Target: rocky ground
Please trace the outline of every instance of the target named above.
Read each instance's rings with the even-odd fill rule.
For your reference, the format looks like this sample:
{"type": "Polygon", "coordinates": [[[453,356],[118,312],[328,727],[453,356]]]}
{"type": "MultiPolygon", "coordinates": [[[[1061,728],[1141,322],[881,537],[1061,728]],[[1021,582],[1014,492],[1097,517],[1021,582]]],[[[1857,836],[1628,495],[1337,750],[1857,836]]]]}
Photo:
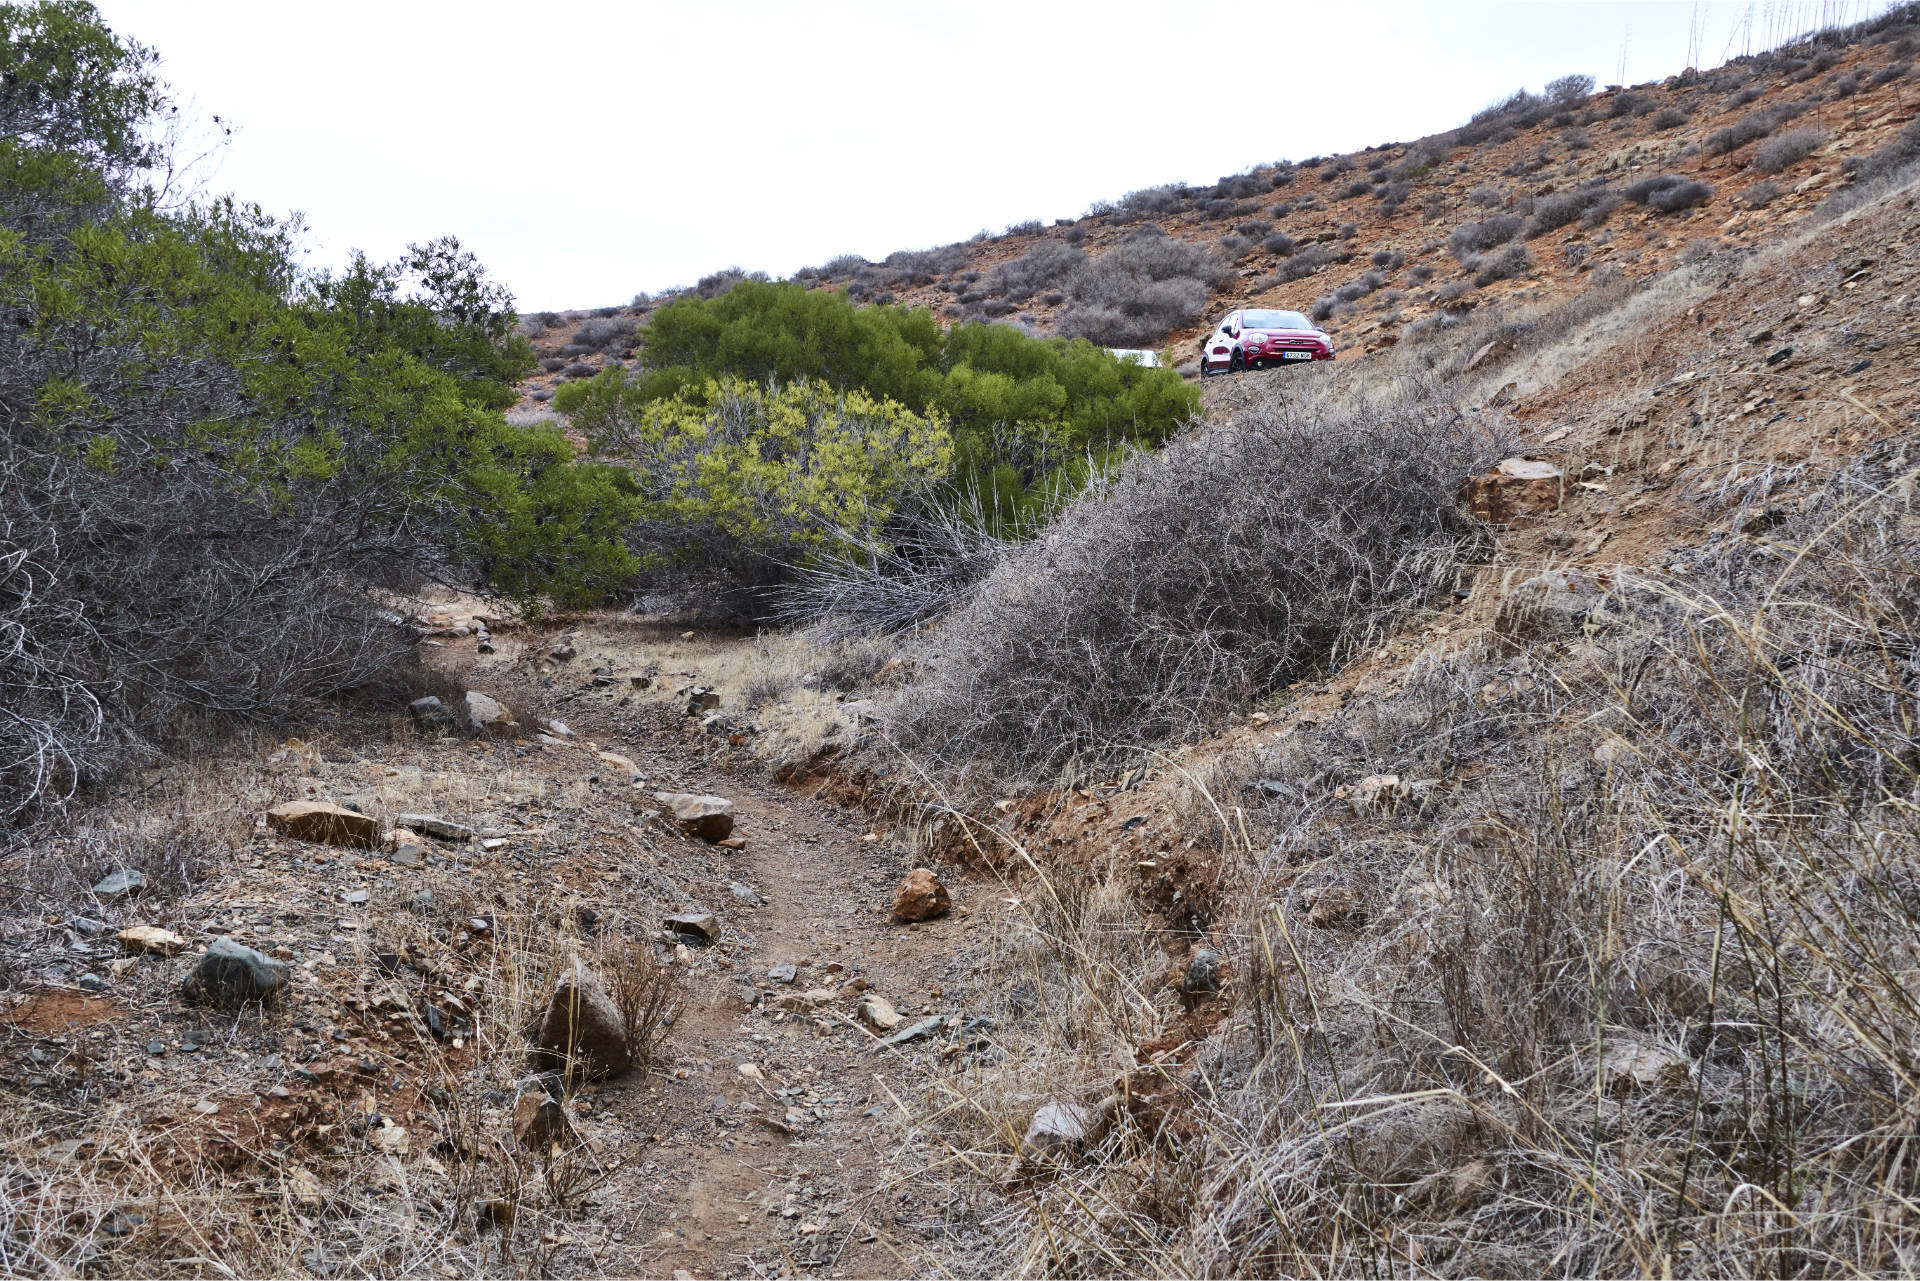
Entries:
{"type": "Polygon", "coordinates": [[[667,675],[642,692],[629,677],[690,648],[665,634],[552,660],[584,639],[497,625],[482,659],[471,636],[437,638],[454,687],[485,687],[526,733],[480,738],[391,716],[365,734],[238,747],[211,770],[155,771],[156,811],[218,819],[236,839],[231,855],[173,871],[147,847],[125,867],[81,863],[79,880],[16,867],[31,889],[5,923],[0,1065],[8,1080],[8,1210],[40,1219],[18,1264],[159,1273],[207,1255],[319,1275],[526,1268],[575,1275],[905,1274],[948,1227],[923,1178],[919,1124],[927,1066],[994,1052],[993,1020],[972,1016],[967,960],[985,923],[974,890],[943,869],[951,908],[922,924],[898,919],[894,895],[911,862],[893,835],[852,812],[714,762],[723,738],[688,712],[695,682],[667,675]],[[653,1065],[602,1081],[538,1078],[528,1036],[567,957],[602,966],[609,940],[643,941],[676,977],[681,1004],[653,1065]],[[181,991],[206,956],[234,944],[249,950],[272,997],[231,1008],[181,991]],[[655,793],[719,794],[732,802],[731,848],[681,833],[655,793]],[[525,1093],[560,1093],[576,1143],[555,1161],[525,1144],[525,1093]],[[268,810],[292,800],[342,806],[337,831],[307,814],[268,810]],[[665,921],[710,916],[714,941],[665,921]],[[363,822],[375,846],[345,845],[363,822]]]}

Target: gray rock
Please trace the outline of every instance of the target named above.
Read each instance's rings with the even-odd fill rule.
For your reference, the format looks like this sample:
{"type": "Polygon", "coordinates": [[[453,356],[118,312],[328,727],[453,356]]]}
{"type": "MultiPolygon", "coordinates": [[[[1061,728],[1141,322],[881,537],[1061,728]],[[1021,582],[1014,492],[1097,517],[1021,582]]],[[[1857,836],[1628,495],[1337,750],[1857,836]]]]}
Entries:
{"type": "Polygon", "coordinates": [[[395,825],[449,841],[465,842],[473,839],[479,834],[474,828],[435,816],[422,814],[400,814],[395,819],[395,825]]]}
{"type": "Polygon", "coordinates": [[[459,708],[458,717],[461,727],[471,733],[498,736],[510,736],[518,730],[518,725],[509,708],[486,694],[469,690],[464,694],[459,708]]]}
{"type": "Polygon", "coordinates": [[[110,927],[104,922],[88,917],[75,917],[70,923],[71,928],[78,934],[84,937],[96,937],[108,931],[110,927]]]}
{"type": "Polygon", "coordinates": [[[1183,980],[1184,991],[1190,995],[1203,995],[1217,993],[1220,989],[1221,972],[1224,958],[1220,952],[1212,948],[1202,947],[1195,950],[1183,980]]]}
{"type": "Polygon", "coordinates": [[[936,1014],[916,1022],[872,1043],[869,1048],[874,1050],[896,1046],[929,1036],[944,1028],[948,1015],[936,1014]]]}
{"type": "Polygon", "coordinates": [[[217,938],[212,942],[182,986],[183,996],[229,1007],[268,998],[287,985],[289,978],[286,964],[225,938],[217,938]]]}
{"type": "Polygon", "coordinates": [[[710,946],[720,941],[721,931],[717,921],[711,913],[697,912],[684,912],[665,917],[663,923],[668,929],[703,945],[710,946]]]}
{"type": "Polygon", "coordinates": [[[108,988],[106,981],[91,973],[86,973],[79,976],[76,982],[78,987],[84,992],[95,993],[105,992],[108,988]]]}
{"type": "Polygon", "coordinates": [[[797,973],[796,967],[790,963],[781,963],[773,966],[769,969],[767,977],[774,981],[786,984],[791,984],[796,981],[797,973]]]}
{"type": "Polygon", "coordinates": [[[572,1062],[592,1076],[618,1075],[631,1067],[631,1053],[620,1011],[598,977],[577,959],[554,987],[538,1031],[538,1045],[550,1057],[563,1063],[572,1062]]]}
{"type": "Polygon", "coordinates": [[[696,687],[690,692],[687,710],[687,716],[694,716],[713,711],[719,708],[721,701],[720,695],[715,691],[706,687],[696,687]]]}
{"type": "Polygon", "coordinates": [[[731,881],[728,886],[730,894],[737,900],[753,906],[763,906],[764,901],[753,888],[740,881],[731,881]]]}
{"type": "Polygon", "coordinates": [[[438,697],[429,695],[414,700],[408,704],[408,711],[417,720],[429,723],[439,723],[449,719],[445,706],[438,697]]]}
{"type": "Polygon", "coordinates": [[[370,896],[368,890],[360,889],[341,892],[341,900],[348,905],[363,905],[368,902],[370,896]]]}
{"type": "Polygon", "coordinates": [[[1084,1146],[1093,1135],[1099,1115],[1096,1109],[1080,1103],[1054,1101],[1043,1106],[1036,1112],[1022,1141],[1023,1154],[1031,1158],[1044,1158],[1068,1154],[1084,1146]]]}
{"type": "Polygon", "coordinates": [[[120,869],[110,874],[92,887],[92,892],[97,898],[109,900],[138,895],[147,888],[148,882],[145,874],[133,869],[120,869]]]}

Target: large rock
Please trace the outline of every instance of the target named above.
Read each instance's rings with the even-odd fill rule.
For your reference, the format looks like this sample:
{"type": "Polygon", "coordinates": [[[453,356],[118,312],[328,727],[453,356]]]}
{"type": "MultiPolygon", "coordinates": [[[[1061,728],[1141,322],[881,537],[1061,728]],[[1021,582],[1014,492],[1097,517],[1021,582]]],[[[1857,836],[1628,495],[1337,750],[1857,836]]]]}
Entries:
{"type": "Polygon", "coordinates": [[[183,996],[228,1008],[239,1006],[249,1001],[267,999],[286,986],[289,978],[286,964],[225,938],[217,938],[209,946],[182,985],[183,996]]]}
{"type": "Polygon", "coordinates": [[[372,816],[326,802],[308,801],[290,801],[270,809],[266,815],[268,827],[276,833],[300,840],[372,849],[380,840],[380,826],[372,816]]]}
{"type": "Polygon", "coordinates": [[[502,703],[488,695],[477,691],[466,691],[457,709],[459,724],[466,732],[497,737],[509,737],[516,733],[519,727],[510,709],[502,703]]]}
{"type": "Polygon", "coordinates": [[[1560,505],[1565,487],[1565,476],[1559,467],[1543,461],[1523,458],[1509,458],[1488,471],[1467,479],[1461,497],[1475,517],[1492,524],[1509,524],[1522,519],[1536,519],[1552,514],[1560,505]]]}
{"type": "Polygon", "coordinates": [[[544,1052],[562,1064],[571,1063],[591,1076],[619,1075],[631,1066],[631,1054],[621,1013],[599,978],[576,959],[556,984],[538,1028],[538,1044],[544,1052]]]}
{"type": "Polygon", "coordinates": [[[1495,632],[1512,640],[1545,639],[1568,635],[1580,630],[1590,618],[1602,612],[1609,595],[1600,582],[1590,575],[1571,570],[1550,570],[1526,579],[1508,591],[1501,600],[1495,616],[1495,632]]]}
{"type": "Polygon", "coordinates": [[[896,890],[892,906],[893,917],[904,922],[918,922],[937,918],[946,914],[951,906],[947,889],[929,869],[917,868],[901,881],[896,890]]]}
{"type": "Polygon", "coordinates": [[[709,795],[657,792],[654,797],[670,814],[684,832],[714,844],[731,835],[734,826],[733,803],[725,798],[709,795]]]}

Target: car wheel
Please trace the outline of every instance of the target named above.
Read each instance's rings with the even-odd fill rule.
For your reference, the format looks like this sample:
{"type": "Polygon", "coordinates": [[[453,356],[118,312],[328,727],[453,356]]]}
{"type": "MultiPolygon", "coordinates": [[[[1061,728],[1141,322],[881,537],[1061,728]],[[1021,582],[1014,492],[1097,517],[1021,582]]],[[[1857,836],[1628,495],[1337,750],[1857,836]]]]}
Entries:
{"type": "Polygon", "coordinates": [[[1231,355],[1228,368],[1229,372],[1243,372],[1245,368],[1245,361],[1242,353],[1236,349],[1231,355]]]}

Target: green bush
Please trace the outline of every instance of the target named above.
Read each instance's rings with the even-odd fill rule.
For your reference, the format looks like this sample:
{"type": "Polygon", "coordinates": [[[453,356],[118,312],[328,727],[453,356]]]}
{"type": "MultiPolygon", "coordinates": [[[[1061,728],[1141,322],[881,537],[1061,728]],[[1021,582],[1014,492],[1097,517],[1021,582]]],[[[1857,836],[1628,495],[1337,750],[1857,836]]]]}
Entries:
{"type": "Polygon", "coordinates": [[[711,380],[733,378],[765,386],[805,379],[895,402],[918,415],[944,417],[951,433],[954,463],[960,482],[998,497],[988,508],[995,520],[1030,517],[1087,470],[1088,459],[1118,458],[1134,446],[1159,444],[1198,410],[1198,393],[1170,369],[1150,369],[1119,361],[1089,342],[1034,338],[1006,325],[961,324],[944,331],[929,310],[887,306],[858,307],[842,293],[808,289],[798,284],[748,281],[713,299],[683,297],[656,312],[646,333],[645,371],[612,370],[560,389],[554,403],[591,436],[637,418],[645,405],[702,389],[711,380]]]}
{"type": "Polygon", "coordinates": [[[370,587],[426,578],[493,585],[533,605],[595,601],[636,568],[623,536],[640,508],[631,478],[618,467],[577,462],[571,443],[551,428],[510,425],[500,413],[533,363],[507,295],[451,237],[416,246],[392,265],[357,257],[339,273],[302,272],[291,228],[232,198],[182,210],[163,207],[143,176],[165,161],[147,141],[169,106],[151,52],[117,39],[88,4],[0,5],[0,408],[0,708],[0,822],[33,814],[201,725],[293,712],[304,699],[358,685],[407,652],[409,640],[381,611],[370,587]]]}
{"type": "Polygon", "coordinates": [[[798,379],[778,387],[728,377],[659,401],[626,402],[620,415],[599,418],[588,439],[596,454],[626,461],[639,496],[640,541],[649,560],[718,566],[752,582],[766,566],[789,566],[844,542],[869,542],[892,518],[903,496],[943,479],[952,465],[952,442],[942,415],[922,415],[859,390],[837,391],[821,381],[798,379]]]}

